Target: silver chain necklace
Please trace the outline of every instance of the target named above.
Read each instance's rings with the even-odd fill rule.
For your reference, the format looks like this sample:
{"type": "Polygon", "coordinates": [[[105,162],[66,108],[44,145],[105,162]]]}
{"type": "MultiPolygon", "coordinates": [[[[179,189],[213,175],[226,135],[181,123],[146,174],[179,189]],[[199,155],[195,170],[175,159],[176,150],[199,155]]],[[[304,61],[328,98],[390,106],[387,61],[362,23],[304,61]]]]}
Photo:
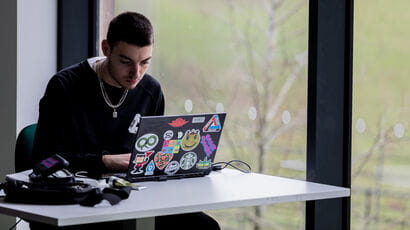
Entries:
{"type": "MultiPolygon", "coordinates": [[[[116,105],[112,104],[111,100],[109,98],[104,86],[104,84],[101,78],[102,77],[98,77],[100,85],[101,92],[103,96],[104,100],[108,106],[112,108],[113,109],[113,113],[112,114],[113,118],[117,118],[118,117],[116,109],[120,106],[121,106],[123,102],[124,102],[126,97],[128,93],[128,89],[125,89],[122,95],[122,96],[119,101],[116,105]]],[[[96,71],[99,72],[101,71],[96,71]]]]}

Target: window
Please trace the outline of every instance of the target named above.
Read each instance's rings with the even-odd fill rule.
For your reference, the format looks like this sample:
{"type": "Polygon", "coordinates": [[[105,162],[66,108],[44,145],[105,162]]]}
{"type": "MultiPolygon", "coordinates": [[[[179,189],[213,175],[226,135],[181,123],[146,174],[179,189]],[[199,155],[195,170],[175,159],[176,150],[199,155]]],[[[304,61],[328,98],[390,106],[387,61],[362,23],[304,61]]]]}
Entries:
{"type": "Polygon", "coordinates": [[[408,87],[410,68],[408,64],[410,57],[410,47],[408,43],[410,36],[405,22],[409,17],[406,9],[410,8],[410,1],[397,1],[390,3],[379,1],[356,1],[355,7],[354,84],[353,82],[352,149],[352,229],[408,229],[410,224],[408,216],[410,212],[410,197],[408,192],[410,187],[409,122],[410,112],[409,108],[410,94],[408,87]]]}
{"type": "MultiPolygon", "coordinates": [[[[307,81],[308,5],[306,1],[268,1],[264,0],[250,1],[209,0],[205,1],[182,0],[176,1],[132,1],[118,0],[114,1],[101,1],[101,38],[105,38],[106,24],[113,16],[125,11],[136,11],[142,13],[151,19],[155,32],[155,47],[150,73],[161,82],[166,98],[166,114],[194,113],[224,111],[228,113],[216,161],[239,159],[250,163],[254,172],[305,179],[306,141],[307,81]]],[[[261,207],[211,211],[210,214],[217,218],[224,229],[297,229],[304,226],[304,203],[293,203],[261,207]]]]}

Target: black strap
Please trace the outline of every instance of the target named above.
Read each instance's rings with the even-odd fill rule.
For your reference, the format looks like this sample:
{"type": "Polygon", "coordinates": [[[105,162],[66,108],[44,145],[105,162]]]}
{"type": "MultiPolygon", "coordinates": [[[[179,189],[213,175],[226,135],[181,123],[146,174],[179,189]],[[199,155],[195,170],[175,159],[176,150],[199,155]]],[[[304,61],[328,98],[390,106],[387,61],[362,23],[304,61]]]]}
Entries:
{"type": "Polygon", "coordinates": [[[112,205],[114,205],[118,203],[122,200],[128,198],[131,191],[131,187],[126,186],[128,187],[116,188],[109,187],[102,190],[97,188],[92,190],[83,200],[79,202],[80,205],[85,206],[91,207],[99,203],[104,200],[106,200],[112,205]]]}
{"type": "Polygon", "coordinates": [[[131,191],[131,187],[130,186],[127,186],[123,187],[118,187],[112,188],[114,187],[108,187],[103,190],[103,193],[106,194],[112,194],[116,195],[122,199],[126,199],[128,198],[131,191]]]}

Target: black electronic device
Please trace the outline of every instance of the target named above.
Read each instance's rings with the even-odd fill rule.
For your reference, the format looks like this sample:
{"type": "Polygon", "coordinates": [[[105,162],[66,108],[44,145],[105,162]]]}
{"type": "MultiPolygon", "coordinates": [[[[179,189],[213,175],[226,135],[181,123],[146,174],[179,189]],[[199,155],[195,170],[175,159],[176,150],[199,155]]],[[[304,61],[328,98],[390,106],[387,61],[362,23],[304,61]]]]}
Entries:
{"type": "Polygon", "coordinates": [[[69,165],[69,162],[58,154],[55,154],[41,161],[34,166],[33,171],[35,174],[40,175],[44,177],[46,177],[53,173],[65,168],[69,165]]]}
{"type": "Polygon", "coordinates": [[[128,168],[127,174],[114,174],[114,176],[122,177],[131,182],[174,179],[205,176],[211,172],[223,126],[225,121],[226,113],[206,113],[204,114],[170,115],[162,116],[142,116],[136,115],[129,128],[129,132],[135,134],[131,156],[128,168]]]}

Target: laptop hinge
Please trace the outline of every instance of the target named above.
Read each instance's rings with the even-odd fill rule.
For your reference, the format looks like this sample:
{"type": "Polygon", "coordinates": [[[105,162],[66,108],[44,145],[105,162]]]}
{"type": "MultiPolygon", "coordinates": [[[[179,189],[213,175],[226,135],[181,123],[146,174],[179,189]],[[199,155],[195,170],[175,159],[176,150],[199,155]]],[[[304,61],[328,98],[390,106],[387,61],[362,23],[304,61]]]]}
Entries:
{"type": "Polygon", "coordinates": [[[159,181],[164,181],[168,179],[168,176],[164,175],[162,176],[158,176],[157,179],[159,181]]]}

